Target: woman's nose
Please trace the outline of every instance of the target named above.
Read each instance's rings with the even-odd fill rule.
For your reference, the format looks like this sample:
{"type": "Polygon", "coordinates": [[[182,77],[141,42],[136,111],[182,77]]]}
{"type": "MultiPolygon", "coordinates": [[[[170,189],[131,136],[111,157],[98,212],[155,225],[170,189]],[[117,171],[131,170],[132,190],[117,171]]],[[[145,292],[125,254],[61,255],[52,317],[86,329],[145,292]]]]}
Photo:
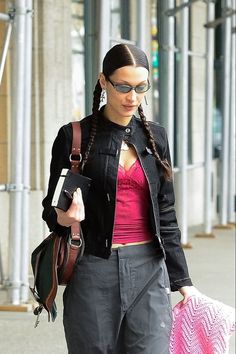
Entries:
{"type": "Polygon", "coordinates": [[[133,88],[127,95],[127,98],[131,101],[135,101],[136,99],[137,94],[133,88]]]}

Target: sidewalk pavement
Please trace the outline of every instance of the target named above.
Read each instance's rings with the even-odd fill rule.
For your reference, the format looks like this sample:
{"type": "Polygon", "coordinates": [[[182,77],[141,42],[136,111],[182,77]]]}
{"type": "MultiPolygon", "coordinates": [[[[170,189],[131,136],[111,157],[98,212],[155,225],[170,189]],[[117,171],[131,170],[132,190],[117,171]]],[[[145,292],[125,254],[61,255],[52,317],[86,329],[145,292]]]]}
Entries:
{"type": "MultiPolygon", "coordinates": [[[[196,233],[201,228],[192,228],[189,232],[189,241],[193,247],[192,249],[186,249],[185,252],[188,263],[190,273],[195,286],[204,294],[214,299],[221,301],[226,304],[235,307],[235,229],[227,230],[214,230],[215,239],[199,238],[194,237],[196,233]]],[[[62,299],[63,287],[60,287],[57,298],[58,316],[54,323],[48,323],[46,313],[42,314],[38,328],[34,328],[36,317],[30,312],[23,313],[15,312],[0,312],[0,354],[67,354],[62,322],[62,299]]],[[[229,354],[235,354],[235,334],[230,339],[230,350],[229,354]]],[[[172,294],[172,301],[173,305],[182,299],[178,292],[172,294]]],[[[2,305],[6,296],[5,291],[0,290],[0,303],[2,305]]]]}

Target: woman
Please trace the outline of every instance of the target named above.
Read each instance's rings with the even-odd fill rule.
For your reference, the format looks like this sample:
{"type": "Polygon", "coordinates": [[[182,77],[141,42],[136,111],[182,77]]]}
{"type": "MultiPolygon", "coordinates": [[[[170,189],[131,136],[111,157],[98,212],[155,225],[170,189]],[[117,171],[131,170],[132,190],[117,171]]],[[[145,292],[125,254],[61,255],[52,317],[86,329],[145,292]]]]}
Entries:
{"type": "Polygon", "coordinates": [[[71,206],[67,212],[52,208],[51,203],[53,193],[62,168],[70,168],[69,156],[71,147],[72,135],[71,123],[60,128],[52,150],[51,172],[48,193],[43,202],[43,217],[50,229],[62,234],[69,232],[71,224],[77,221],[81,221],[85,242],[85,255],[76,267],[71,281],[64,291],[64,326],[69,354],[103,354],[107,353],[132,354],[156,354],[169,353],[169,340],[171,325],[170,289],[174,291],[179,290],[186,302],[189,296],[197,292],[190,280],[184,255],[180,243],[180,232],[177,224],[174,206],[174,195],[167,138],[164,128],[154,122],[147,122],[141,104],[149,87],[149,65],[145,53],[134,45],[119,44],[109,50],[103,61],[103,70],[95,87],[92,114],[81,121],[82,137],[82,173],[92,179],[92,183],[88,198],[84,206],[79,188],[74,194],[71,206]],[[107,102],[99,111],[100,102],[106,92],[107,102]],[[138,109],[139,118],[133,116],[138,109]]]}

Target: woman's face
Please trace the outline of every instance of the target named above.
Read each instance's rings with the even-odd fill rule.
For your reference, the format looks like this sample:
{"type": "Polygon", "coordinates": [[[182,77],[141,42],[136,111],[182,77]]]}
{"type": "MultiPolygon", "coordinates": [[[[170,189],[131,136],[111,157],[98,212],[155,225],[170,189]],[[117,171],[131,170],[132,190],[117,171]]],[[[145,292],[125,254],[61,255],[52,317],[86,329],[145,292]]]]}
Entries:
{"type": "Polygon", "coordinates": [[[143,67],[126,66],[116,70],[109,78],[107,81],[102,73],[100,79],[101,87],[106,90],[107,98],[107,102],[104,113],[109,119],[118,123],[123,124],[127,124],[132,116],[136,111],[146,93],[137,93],[133,88],[129,93],[118,92],[112,84],[127,85],[134,87],[144,85],[148,83],[148,77],[149,73],[147,69],[143,67]]]}

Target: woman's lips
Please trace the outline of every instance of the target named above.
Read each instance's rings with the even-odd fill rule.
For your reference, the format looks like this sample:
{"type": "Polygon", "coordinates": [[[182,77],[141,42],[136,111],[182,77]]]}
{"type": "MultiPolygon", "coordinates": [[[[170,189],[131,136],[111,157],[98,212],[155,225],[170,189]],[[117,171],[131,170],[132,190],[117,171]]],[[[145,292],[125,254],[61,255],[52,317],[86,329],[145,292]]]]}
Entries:
{"type": "Polygon", "coordinates": [[[136,106],[127,105],[123,105],[123,107],[127,110],[131,110],[136,109],[136,106]]]}

